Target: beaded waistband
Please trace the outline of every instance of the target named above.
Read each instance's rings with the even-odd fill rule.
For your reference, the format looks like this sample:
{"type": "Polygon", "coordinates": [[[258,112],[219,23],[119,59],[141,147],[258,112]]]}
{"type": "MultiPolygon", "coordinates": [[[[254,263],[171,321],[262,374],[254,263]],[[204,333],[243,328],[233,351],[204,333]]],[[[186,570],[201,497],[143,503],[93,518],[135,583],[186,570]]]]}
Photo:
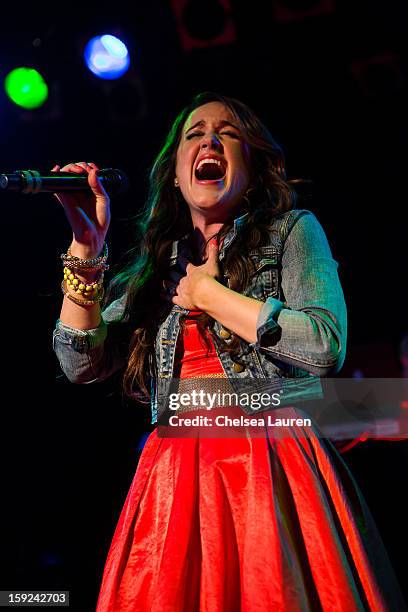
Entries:
{"type": "MultiPolygon", "coordinates": [[[[174,410],[174,414],[201,411],[209,411],[209,406],[212,408],[236,406],[237,402],[236,393],[225,374],[217,374],[203,375],[199,377],[174,380],[171,385],[170,396],[174,394],[178,394],[179,401],[183,394],[190,396],[190,403],[187,405],[183,405],[180,400],[177,410],[174,410]],[[235,394],[235,400],[228,404],[223,403],[226,398],[222,396],[229,396],[235,394]],[[215,403],[211,406],[205,401],[209,396],[216,399],[215,403]],[[199,380],[203,380],[202,385],[199,380]]],[[[187,397],[185,403],[187,404],[187,397]]]]}

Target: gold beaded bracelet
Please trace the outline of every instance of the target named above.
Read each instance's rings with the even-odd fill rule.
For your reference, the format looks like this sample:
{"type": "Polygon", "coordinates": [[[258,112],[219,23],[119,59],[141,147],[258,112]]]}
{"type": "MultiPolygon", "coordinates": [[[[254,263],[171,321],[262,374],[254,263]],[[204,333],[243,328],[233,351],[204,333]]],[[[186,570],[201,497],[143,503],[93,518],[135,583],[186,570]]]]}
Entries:
{"type": "Polygon", "coordinates": [[[99,291],[95,298],[90,300],[86,299],[80,299],[76,298],[74,294],[69,291],[66,285],[67,281],[63,280],[61,284],[61,289],[65,296],[73,302],[78,305],[85,306],[89,306],[94,305],[98,303],[103,299],[104,295],[104,291],[103,286],[99,291]]]}
{"type": "Polygon", "coordinates": [[[103,281],[104,275],[104,271],[100,274],[97,280],[90,282],[86,282],[78,278],[74,272],[70,268],[64,267],[64,281],[66,281],[67,287],[76,293],[82,294],[86,297],[96,297],[102,288],[103,281]]]}

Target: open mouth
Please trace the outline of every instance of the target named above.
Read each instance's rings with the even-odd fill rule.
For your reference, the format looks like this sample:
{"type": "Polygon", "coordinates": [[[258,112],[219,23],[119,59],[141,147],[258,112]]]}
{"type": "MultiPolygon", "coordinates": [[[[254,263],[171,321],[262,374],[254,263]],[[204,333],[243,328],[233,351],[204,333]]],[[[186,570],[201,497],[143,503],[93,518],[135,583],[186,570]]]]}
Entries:
{"type": "Polygon", "coordinates": [[[200,161],[197,166],[195,170],[195,178],[199,181],[218,181],[224,179],[226,172],[226,165],[220,160],[213,158],[205,158],[200,161]]]}

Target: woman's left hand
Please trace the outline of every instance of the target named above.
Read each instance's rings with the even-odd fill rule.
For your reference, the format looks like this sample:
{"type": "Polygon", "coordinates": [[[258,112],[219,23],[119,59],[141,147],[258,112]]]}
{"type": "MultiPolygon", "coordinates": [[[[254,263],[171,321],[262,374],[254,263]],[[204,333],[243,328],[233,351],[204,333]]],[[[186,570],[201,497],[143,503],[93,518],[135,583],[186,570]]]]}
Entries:
{"type": "Polygon", "coordinates": [[[170,274],[169,280],[163,281],[163,286],[165,290],[162,294],[162,297],[183,308],[190,310],[200,310],[199,302],[200,290],[203,286],[203,281],[207,278],[217,278],[220,272],[218,262],[218,249],[216,239],[209,242],[209,254],[205,263],[198,266],[195,266],[184,257],[179,257],[178,262],[183,271],[173,270],[170,274]]]}

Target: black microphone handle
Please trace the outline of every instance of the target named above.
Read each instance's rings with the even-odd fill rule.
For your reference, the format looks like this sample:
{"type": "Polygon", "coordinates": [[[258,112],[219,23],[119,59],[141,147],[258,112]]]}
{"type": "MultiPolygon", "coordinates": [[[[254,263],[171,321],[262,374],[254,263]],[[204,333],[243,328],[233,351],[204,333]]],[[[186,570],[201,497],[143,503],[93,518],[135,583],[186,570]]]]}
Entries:
{"type": "MultiPolygon", "coordinates": [[[[18,170],[11,174],[0,174],[0,190],[15,191],[25,194],[31,194],[49,192],[61,192],[84,191],[90,190],[86,173],[84,175],[66,172],[57,172],[44,175],[37,171],[33,170],[18,170]]],[[[97,172],[104,187],[110,195],[117,195],[124,192],[128,186],[128,179],[125,173],[120,170],[114,169],[104,169],[97,172]]]]}

